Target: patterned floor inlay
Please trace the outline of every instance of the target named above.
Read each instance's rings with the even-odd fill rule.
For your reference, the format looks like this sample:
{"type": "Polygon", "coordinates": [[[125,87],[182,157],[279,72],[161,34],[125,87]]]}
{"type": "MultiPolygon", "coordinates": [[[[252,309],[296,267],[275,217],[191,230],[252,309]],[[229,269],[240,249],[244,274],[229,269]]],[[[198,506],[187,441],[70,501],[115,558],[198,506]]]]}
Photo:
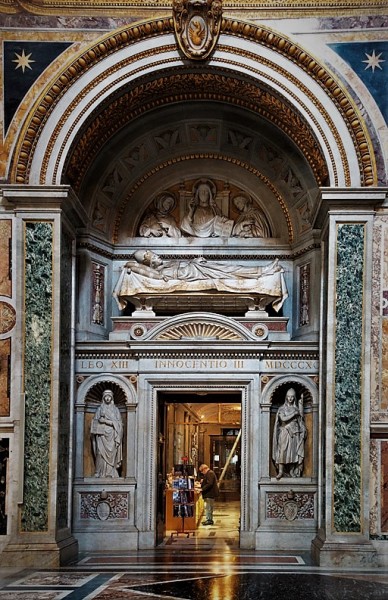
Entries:
{"type": "MultiPolygon", "coordinates": [[[[388,594],[388,586],[368,581],[359,581],[356,576],[352,579],[341,579],[335,576],[312,574],[253,573],[202,577],[184,580],[146,584],[121,590],[122,596],[114,594],[114,598],[134,598],[133,592],[138,592],[156,598],[172,598],[188,600],[218,599],[227,600],[250,600],[255,599],[276,600],[283,598],[293,600],[387,600],[388,594]]],[[[99,600],[110,597],[102,595],[97,597],[99,600]]]]}

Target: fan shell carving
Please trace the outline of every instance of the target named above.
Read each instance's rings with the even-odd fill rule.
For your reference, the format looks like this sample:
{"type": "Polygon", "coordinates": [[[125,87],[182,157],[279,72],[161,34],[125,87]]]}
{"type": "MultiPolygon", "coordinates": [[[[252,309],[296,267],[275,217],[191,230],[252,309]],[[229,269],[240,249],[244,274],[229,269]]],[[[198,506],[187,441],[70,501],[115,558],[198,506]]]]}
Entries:
{"type": "Polygon", "coordinates": [[[194,339],[203,339],[226,340],[239,341],[243,339],[241,335],[227,327],[213,323],[198,322],[194,323],[188,323],[178,324],[163,331],[160,334],[156,339],[159,340],[171,340],[194,339]]]}

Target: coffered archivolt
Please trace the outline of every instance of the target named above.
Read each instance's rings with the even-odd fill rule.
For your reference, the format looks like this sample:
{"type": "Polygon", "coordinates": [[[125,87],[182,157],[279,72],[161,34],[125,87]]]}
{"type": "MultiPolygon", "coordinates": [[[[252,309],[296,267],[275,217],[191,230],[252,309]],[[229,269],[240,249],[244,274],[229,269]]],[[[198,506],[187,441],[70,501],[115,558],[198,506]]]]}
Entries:
{"type": "Polygon", "coordinates": [[[362,125],[353,102],[331,74],[308,53],[289,39],[267,28],[226,18],[222,22],[219,44],[205,71],[183,63],[174,39],[172,17],[167,17],[126,27],[105,36],[76,58],[44,92],[31,112],[15,149],[11,172],[11,182],[38,184],[59,184],[67,178],[76,189],[80,189],[84,178],[96,157],[96,153],[130,122],[149,111],[169,103],[210,100],[241,106],[270,122],[279,129],[301,149],[316,178],[317,186],[327,182],[332,185],[376,185],[376,174],[371,143],[362,125]]]}

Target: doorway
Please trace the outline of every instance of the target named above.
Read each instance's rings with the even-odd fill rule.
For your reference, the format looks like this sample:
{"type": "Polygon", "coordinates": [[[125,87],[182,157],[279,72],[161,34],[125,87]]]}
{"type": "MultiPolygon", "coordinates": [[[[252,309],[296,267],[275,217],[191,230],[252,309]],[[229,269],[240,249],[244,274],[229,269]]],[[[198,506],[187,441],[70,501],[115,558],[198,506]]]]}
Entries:
{"type": "Polygon", "coordinates": [[[157,528],[157,545],[174,537],[186,533],[197,538],[211,535],[220,539],[230,535],[231,527],[235,529],[233,537],[238,539],[240,515],[241,487],[241,392],[202,391],[198,393],[169,391],[158,393],[158,459],[157,528]],[[220,493],[215,505],[215,531],[210,532],[202,526],[203,516],[203,500],[197,492],[200,487],[199,465],[206,463],[217,475],[220,493]],[[176,492],[178,486],[187,485],[188,493],[176,492]],[[188,501],[188,505],[177,506],[183,498],[188,501]]]}

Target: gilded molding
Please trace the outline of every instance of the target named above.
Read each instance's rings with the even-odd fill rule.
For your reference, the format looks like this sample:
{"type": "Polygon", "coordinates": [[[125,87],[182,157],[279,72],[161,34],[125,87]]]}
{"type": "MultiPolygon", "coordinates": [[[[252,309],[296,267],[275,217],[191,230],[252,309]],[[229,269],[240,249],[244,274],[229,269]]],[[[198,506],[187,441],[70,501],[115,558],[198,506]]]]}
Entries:
{"type": "Polygon", "coordinates": [[[268,178],[263,175],[260,171],[251,165],[244,162],[236,158],[223,155],[216,153],[190,153],[189,155],[185,155],[173,158],[159,164],[143,175],[143,177],[136,182],[119,206],[116,215],[113,233],[113,241],[115,244],[118,240],[118,232],[121,220],[126,207],[136,189],[141,185],[151,176],[152,176],[160,170],[183,161],[187,161],[195,159],[208,159],[225,161],[239,166],[249,171],[264,182],[275,196],[279,204],[286,219],[290,243],[294,242],[294,233],[291,218],[286,203],[278,191],[268,178]]]}
{"type": "MultiPolygon", "coordinates": [[[[326,185],[328,174],[326,163],[308,123],[298,115],[292,106],[279,97],[253,83],[244,82],[244,86],[241,85],[241,79],[220,74],[196,72],[188,73],[184,67],[174,70],[174,75],[161,77],[152,81],[145,81],[116,99],[110,99],[110,104],[100,112],[87,128],[77,143],[67,166],[67,173],[69,180],[76,191],[80,189],[84,177],[93,160],[106,142],[132,119],[149,110],[174,102],[203,99],[220,101],[246,107],[274,123],[295,141],[309,163],[319,185],[326,185]],[[127,111],[129,105],[132,111],[127,111]]],[[[52,149],[47,148],[44,165],[49,158],[52,149]]]]}
{"type": "MultiPolygon", "coordinates": [[[[19,0],[0,0],[0,13],[10,14],[27,13],[34,15],[63,15],[74,16],[78,15],[95,16],[107,14],[117,17],[127,17],[129,12],[136,15],[143,15],[150,12],[154,15],[171,10],[172,1],[138,0],[123,1],[113,0],[19,0]]],[[[349,0],[341,3],[334,0],[320,0],[319,5],[311,0],[289,0],[285,5],[277,0],[273,0],[269,2],[240,0],[229,1],[223,0],[224,11],[238,12],[239,16],[248,13],[250,18],[275,17],[280,18],[298,18],[310,16],[326,16],[367,15],[378,14],[386,8],[386,0],[349,0]]]]}
{"type": "MultiPolygon", "coordinates": [[[[92,46],[65,69],[49,89],[43,94],[23,131],[14,155],[11,181],[18,183],[28,182],[29,171],[36,142],[49,115],[60,98],[79,76],[101,59],[127,45],[149,37],[173,32],[173,18],[167,17],[159,20],[145,22],[127,27],[110,34],[92,46]]],[[[329,96],[342,114],[347,127],[352,136],[358,154],[361,179],[364,186],[377,185],[377,177],[372,144],[363,127],[355,106],[327,69],[301,48],[285,37],[275,33],[268,28],[232,19],[223,19],[221,26],[223,33],[244,38],[266,46],[282,54],[309,74],[329,96]]]]}

